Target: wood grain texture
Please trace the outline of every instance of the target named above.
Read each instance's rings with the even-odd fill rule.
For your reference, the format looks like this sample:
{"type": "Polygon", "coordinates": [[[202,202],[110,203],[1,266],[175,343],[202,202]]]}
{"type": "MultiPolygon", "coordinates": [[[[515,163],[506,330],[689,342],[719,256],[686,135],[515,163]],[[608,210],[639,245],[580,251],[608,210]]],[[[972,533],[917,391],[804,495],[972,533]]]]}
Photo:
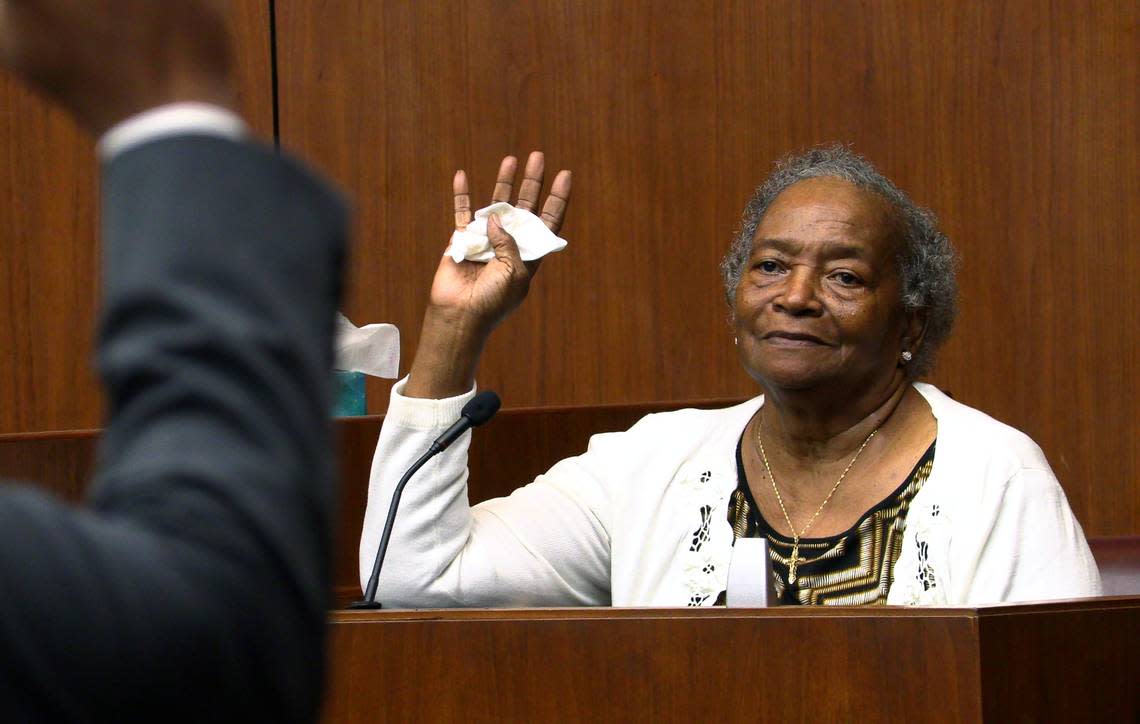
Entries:
{"type": "Polygon", "coordinates": [[[98,422],[99,398],[90,360],[98,291],[99,257],[96,240],[97,218],[97,190],[92,142],[65,116],[31,94],[7,75],[0,78],[0,139],[0,235],[0,338],[4,339],[0,360],[0,431],[24,431],[95,426],[98,422]]]}
{"type": "MultiPolygon", "coordinates": [[[[101,396],[92,366],[92,346],[99,293],[98,208],[97,168],[92,140],[67,117],[6,74],[0,77],[0,198],[0,433],[89,428],[101,423],[101,396]]],[[[273,114],[268,0],[240,0],[232,4],[232,26],[240,108],[257,134],[270,139],[273,133],[273,114]]]]}
{"type": "Polygon", "coordinates": [[[332,615],[329,683],[324,721],[335,724],[392,719],[407,721],[925,721],[937,722],[1134,721],[1140,715],[1135,648],[1140,622],[1140,597],[1120,598],[969,609],[784,607],[754,610],[698,609],[589,609],[339,612],[332,615]]]}
{"type": "Polygon", "coordinates": [[[383,721],[565,722],[604,721],[736,722],[877,721],[972,722],[981,720],[975,619],[972,611],[879,610],[856,616],[822,610],[792,612],[785,608],[754,611],[724,610],[569,610],[480,612],[336,613],[331,627],[330,678],[324,721],[330,724],[383,721]]]}
{"type": "Polygon", "coordinates": [[[1140,597],[1133,596],[1115,600],[1107,599],[1069,608],[1061,606],[1043,606],[1034,611],[991,609],[979,618],[980,658],[985,720],[997,722],[1032,722],[1061,721],[1140,722],[1140,658],[1136,655],[1140,639],[1140,597]]]}
{"type": "MultiPolygon", "coordinates": [[[[492,338],[479,381],[499,391],[508,407],[744,396],[755,390],[735,361],[716,269],[750,192],[781,154],[822,142],[849,142],[939,216],[962,253],[962,316],[933,380],[961,400],[1027,432],[1044,448],[1090,535],[1140,533],[1140,352],[1140,251],[1129,240],[1139,235],[1140,5],[1115,2],[778,0],[769,2],[501,1],[370,3],[278,3],[281,141],[338,179],[358,198],[358,235],[346,312],[358,322],[393,321],[403,332],[406,361],[415,348],[430,278],[450,230],[450,179],[455,167],[467,167],[483,203],[500,156],[543,147],[550,167],[573,168],[576,182],[564,253],[546,262],[525,306],[492,338]]],[[[387,385],[372,384],[370,409],[383,411],[387,385]]]]}
{"type": "Polygon", "coordinates": [[[0,434],[0,485],[19,483],[32,484],[73,504],[82,500],[95,467],[96,452],[100,430],[87,430],[62,433],[0,434]]]}

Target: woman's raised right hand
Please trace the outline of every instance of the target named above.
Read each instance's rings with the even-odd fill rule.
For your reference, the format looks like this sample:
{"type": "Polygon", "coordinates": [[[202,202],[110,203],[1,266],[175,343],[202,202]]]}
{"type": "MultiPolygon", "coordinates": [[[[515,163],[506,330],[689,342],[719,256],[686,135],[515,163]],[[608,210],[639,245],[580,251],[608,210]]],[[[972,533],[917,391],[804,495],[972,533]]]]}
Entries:
{"type": "MultiPolygon", "coordinates": [[[[525,298],[540,261],[523,262],[514,239],[501,228],[496,217],[488,219],[488,237],[496,256],[487,263],[464,261],[457,263],[447,256],[442,258],[434,278],[419,345],[404,392],[405,396],[440,398],[464,393],[471,388],[479,356],[490,334],[525,298]]],[[[539,215],[548,227],[556,234],[562,225],[570,196],[571,173],[563,169],[557,174],[539,215]]],[[[515,205],[533,213],[537,209],[543,186],[544,158],[540,151],[529,155],[515,205]]],[[[471,197],[466,173],[461,170],[456,173],[453,184],[455,227],[462,230],[472,219],[471,197]]],[[[509,155],[501,162],[491,202],[511,202],[518,160],[509,155]]]]}

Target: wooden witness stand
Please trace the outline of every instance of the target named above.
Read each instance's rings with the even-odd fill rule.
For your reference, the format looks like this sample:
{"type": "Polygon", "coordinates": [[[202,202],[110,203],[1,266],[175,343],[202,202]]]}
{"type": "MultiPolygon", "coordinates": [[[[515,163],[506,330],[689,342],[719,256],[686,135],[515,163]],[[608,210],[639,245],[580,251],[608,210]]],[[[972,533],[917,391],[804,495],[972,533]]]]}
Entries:
{"type": "Polygon", "coordinates": [[[332,616],[331,677],[324,722],[342,723],[393,721],[535,722],[642,721],[683,722],[962,722],[1135,721],[1140,710],[1140,597],[1119,597],[1041,604],[969,609],[879,608],[667,609],[593,609],[336,612],[332,616]]]}
{"type": "MultiPolygon", "coordinates": [[[[429,721],[772,721],[1137,721],[1140,711],[1140,596],[970,609],[879,608],[730,610],[726,609],[578,609],[332,612],[330,625],[330,674],[324,722],[429,721]]],[[[506,410],[479,431],[472,443],[470,493],[473,502],[507,493],[557,460],[584,451],[590,433],[624,429],[646,413],[677,408],[677,404],[506,410]]],[[[70,500],[80,499],[93,466],[97,431],[0,435],[0,479],[30,479],[70,500]]],[[[356,556],[372,456],[382,417],[338,421],[342,484],[335,585],[338,608],[360,595],[356,556]]]]}

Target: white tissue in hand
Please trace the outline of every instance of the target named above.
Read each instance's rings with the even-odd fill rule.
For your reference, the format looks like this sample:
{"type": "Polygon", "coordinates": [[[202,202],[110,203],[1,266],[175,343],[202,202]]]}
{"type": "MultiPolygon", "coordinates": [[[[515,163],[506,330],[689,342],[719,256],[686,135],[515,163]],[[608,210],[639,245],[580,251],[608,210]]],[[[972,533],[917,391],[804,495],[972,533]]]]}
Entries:
{"type": "Polygon", "coordinates": [[[361,372],[371,376],[394,379],[398,377],[400,351],[399,334],[398,328],[391,324],[371,324],[358,328],[343,315],[338,312],[336,316],[335,369],[352,372],[361,372]]]}
{"type": "Polygon", "coordinates": [[[494,258],[494,252],[487,235],[487,217],[497,215],[504,230],[514,238],[524,261],[531,261],[542,257],[551,252],[563,250],[568,243],[556,235],[534,214],[505,202],[499,202],[475,211],[473,220],[465,230],[457,230],[453,233],[450,245],[444,253],[458,263],[465,259],[470,261],[487,262],[494,258]]]}

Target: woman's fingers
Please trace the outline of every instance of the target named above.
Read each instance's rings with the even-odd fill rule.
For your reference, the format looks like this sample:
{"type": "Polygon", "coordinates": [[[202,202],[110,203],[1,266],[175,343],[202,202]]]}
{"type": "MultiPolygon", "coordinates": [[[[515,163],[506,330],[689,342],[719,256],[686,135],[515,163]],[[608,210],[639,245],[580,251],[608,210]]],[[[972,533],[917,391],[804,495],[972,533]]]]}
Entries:
{"type": "Polygon", "coordinates": [[[453,181],[455,228],[462,231],[472,221],[471,200],[468,180],[465,171],[460,170],[455,173],[453,181]]]}
{"type": "Polygon", "coordinates": [[[517,170],[517,159],[513,156],[507,156],[502,161],[500,165],[494,191],[492,195],[492,202],[509,202],[512,195],[514,180],[517,170]]]}
{"type": "Polygon", "coordinates": [[[562,170],[556,176],[542,210],[541,217],[543,221],[556,235],[559,231],[564,220],[566,210],[570,199],[572,182],[572,176],[570,170],[562,170]]]}
{"type": "Polygon", "coordinates": [[[532,213],[538,208],[538,202],[544,178],[544,154],[539,151],[533,151],[529,156],[524,171],[524,178],[520,188],[516,206],[522,209],[532,213]]]}
{"type": "MultiPolygon", "coordinates": [[[[556,176],[542,209],[540,216],[547,227],[557,234],[563,224],[571,193],[572,180],[571,171],[562,170],[556,176]]],[[[545,160],[543,152],[535,151],[529,155],[524,171],[524,178],[519,188],[518,198],[515,204],[518,208],[534,213],[541,195],[545,169],[545,160]]],[[[455,227],[461,230],[471,223],[473,216],[469,183],[466,173],[461,170],[456,172],[453,182],[455,227]]],[[[510,203],[517,171],[517,159],[513,156],[507,156],[501,161],[491,203],[504,202],[510,203]]]]}

